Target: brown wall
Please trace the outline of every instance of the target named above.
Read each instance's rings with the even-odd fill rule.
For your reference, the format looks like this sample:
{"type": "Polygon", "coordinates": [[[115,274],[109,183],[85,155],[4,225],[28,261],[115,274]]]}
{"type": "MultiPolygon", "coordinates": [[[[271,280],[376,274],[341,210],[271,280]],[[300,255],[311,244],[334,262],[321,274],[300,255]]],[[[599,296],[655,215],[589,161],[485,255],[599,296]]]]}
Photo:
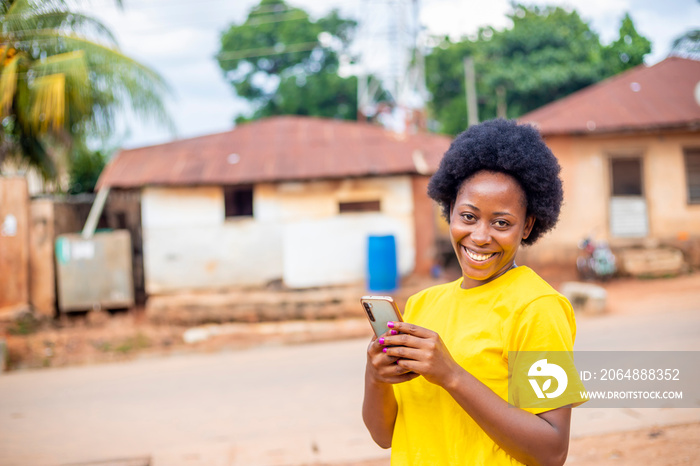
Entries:
{"type": "Polygon", "coordinates": [[[30,221],[29,240],[30,244],[29,265],[29,301],[34,310],[48,317],[54,317],[56,308],[56,287],[54,249],[56,237],[62,234],[80,232],[85,222],[94,196],[90,195],[81,195],[68,198],[35,198],[30,203],[30,221]]]}
{"type": "Polygon", "coordinates": [[[412,179],[412,186],[414,210],[415,240],[415,244],[416,252],[414,273],[421,275],[426,275],[430,274],[431,268],[436,262],[436,250],[435,246],[436,236],[435,211],[434,202],[427,196],[427,186],[430,178],[427,176],[414,176],[412,179]]]}
{"type": "MultiPolygon", "coordinates": [[[[33,199],[30,204],[30,219],[29,240],[30,244],[29,265],[29,302],[36,311],[49,317],[54,317],[56,310],[56,283],[54,249],[57,236],[69,233],[80,233],[85,223],[95,196],[84,194],[67,198],[41,198],[33,199]]],[[[117,190],[111,191],[97,228],[126,229],[130,231],[133,248],[133,277],[137,304],[144,304],[146,297],[144,289],[142,247],[140,221],[140,196],[138,190],[128,191],[117,190]]]]}
{"type": "Polygon", "coordinates": [[[26,179],[20,177],[4,178],[0,177],[0,315],[3,307],[7,309],[28,304],[29,294],[29,269],[28,265],[29,247],[29,199],[26,179]]]}
{"type": "MultiPolygon", "coordinates": [[[[32,306],[35,311],[48,317],[54,317],[56,308],[56,288],[54,246],[57,235],[81,232],[95,196],[87,194],[65,198],[37,198],[30,201],[26,179],[22,177],[0,177],[0,229],[10,214],[17,222],[16,233],[0,232],[0,308],[14,309],[18,306],[32,306]]],[[[137,304],[143,304],[146,298],[144,289],[140,211],[140,194],[138,190],[124,191],[117,190],[110,195],[99,223],[98,228],[128,229],[132,238],[134,267],[133,274],[137,304]]]]}
{"type": "Polygon", "coordinates": [[[54,218],[54,202],[49,199],[34,199],[30,205],[30,226],[29,237],[30,247],[29,264],[30,282],[29,286],[30,302],[36,311],[49,317],[53,317],[55,310],[55,275],[53,254],[55,233],[54,218]]]}
{"type": "Polygon", "coordinates": [[[143,305],[146,301],[145,283],[143,259],[143,246],[141,222],[141,198],[139,189],[122,190],[113,188],[110,192],[103,212],[100,225],[112,229],[125,229],[129,231],[131,240],[133,273],[134,299],[137,305],[143,305]]]}
{"type": "Polygon", "coordinates": [[[681,238],[700,238],[700,204],[688,205],[686,197],[686,185],[683,149],[687,147],[700,147],[700,132],[667,132],[596,136],[553,136],[545,139],[562,166],[562,177],[564,184],[564,204],[557,228],[525,252],[527,258],[536,262],[570,262],[575,260],[578,242],[586,235],[593,234],[595,238],[608,240],[613,247],[658,242],[671,242],[681,238]],[[610,160],[612,156],[641,156],[644,197],[647,203],[649,234],[646,238],[634,239],[612,237],[610,231],[610,160]]]}

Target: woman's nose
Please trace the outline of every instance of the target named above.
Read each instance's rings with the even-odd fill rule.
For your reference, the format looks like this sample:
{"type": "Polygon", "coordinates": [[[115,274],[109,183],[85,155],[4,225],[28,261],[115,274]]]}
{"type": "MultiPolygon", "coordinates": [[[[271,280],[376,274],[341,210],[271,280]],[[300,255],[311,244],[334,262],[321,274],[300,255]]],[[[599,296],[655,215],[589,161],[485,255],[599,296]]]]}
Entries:
{"type": "Polygon", "coordinates": [[[490,233],[489,228],[487,223],[483,222],[478,222],[470,235],[470,238],[473,243],[477,245],[484,245],[490,243],[490,233]]]}

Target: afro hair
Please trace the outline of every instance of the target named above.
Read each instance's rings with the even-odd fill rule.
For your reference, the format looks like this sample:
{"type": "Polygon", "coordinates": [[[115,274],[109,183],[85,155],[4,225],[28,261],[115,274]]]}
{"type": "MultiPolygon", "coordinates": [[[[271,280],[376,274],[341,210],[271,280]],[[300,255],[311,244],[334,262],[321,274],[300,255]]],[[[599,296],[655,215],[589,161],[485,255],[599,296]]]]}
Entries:
{"type": "Polygon", "coordinates": [[[439,204],[445,217],[449,223],[451,208],[464,181],[481,171],[489,171],[507,174],[515,178],[525,193],[527,205],[527,215],[535,216],[535,221],[531,234],[521,243],[528,245],[535,243],[542,235],[553,228],[557,223],[563,198],[563,191],[558,161],[544,142],[535,128],[529,125],[522,125],[510,120],[498,119],[474,125],[456,137],[442,159],[438,169],[431,178],[428,187],[428,195],[439,204]]]}

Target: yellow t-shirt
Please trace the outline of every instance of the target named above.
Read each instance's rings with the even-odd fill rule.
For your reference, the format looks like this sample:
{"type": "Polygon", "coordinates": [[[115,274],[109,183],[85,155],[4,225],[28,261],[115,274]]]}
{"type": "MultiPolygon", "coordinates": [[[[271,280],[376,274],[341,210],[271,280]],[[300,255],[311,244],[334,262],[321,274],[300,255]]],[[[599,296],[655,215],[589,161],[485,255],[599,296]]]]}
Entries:
{"type": "MultiPolygon", "coordinates": [[[[437,332],[449,350],[454,360],[502,398],[508,401],[508,351],[572,351],[576,329],[573,311],[569,302],[528,267],[520,266],[509,271],[489,283],[466,290],[461,288],[462,279],[450,283],[429,288],[408,299],[403,320],[437,332]]],[[[393,435],[391,464],[396,466],[415,465],[502,465],[521,464],[495,443],[444,389],[420,377],[413,380],[393,386],[398,405],[398,412],[393,435]]],[[[569,383],[570,389],[557,399],[558,407],[580,402],[579,388],[582,383],[575,377],[569,383]]],[[[550,403],[550,408],[526,409],[536,414],[553,408],[550,403]]]]}

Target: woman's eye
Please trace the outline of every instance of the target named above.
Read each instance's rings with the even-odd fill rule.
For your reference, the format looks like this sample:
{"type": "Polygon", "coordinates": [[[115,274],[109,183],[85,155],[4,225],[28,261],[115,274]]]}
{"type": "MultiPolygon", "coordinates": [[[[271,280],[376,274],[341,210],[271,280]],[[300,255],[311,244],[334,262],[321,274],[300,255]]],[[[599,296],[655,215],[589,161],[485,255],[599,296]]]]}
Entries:
{"type": "Polygon", "coordinates": [[[509,225],[507,221],[501,220],[497,220],[495,223],[496,226],[502,228],[504,228],[508,226],[509,225]]]}
{"type": "Polygon", "coordinates": [[[464,220],[471,221],[475,220],[476,217],[473,214],[469,213],[465,213],[461,215],[464,220]]]}

